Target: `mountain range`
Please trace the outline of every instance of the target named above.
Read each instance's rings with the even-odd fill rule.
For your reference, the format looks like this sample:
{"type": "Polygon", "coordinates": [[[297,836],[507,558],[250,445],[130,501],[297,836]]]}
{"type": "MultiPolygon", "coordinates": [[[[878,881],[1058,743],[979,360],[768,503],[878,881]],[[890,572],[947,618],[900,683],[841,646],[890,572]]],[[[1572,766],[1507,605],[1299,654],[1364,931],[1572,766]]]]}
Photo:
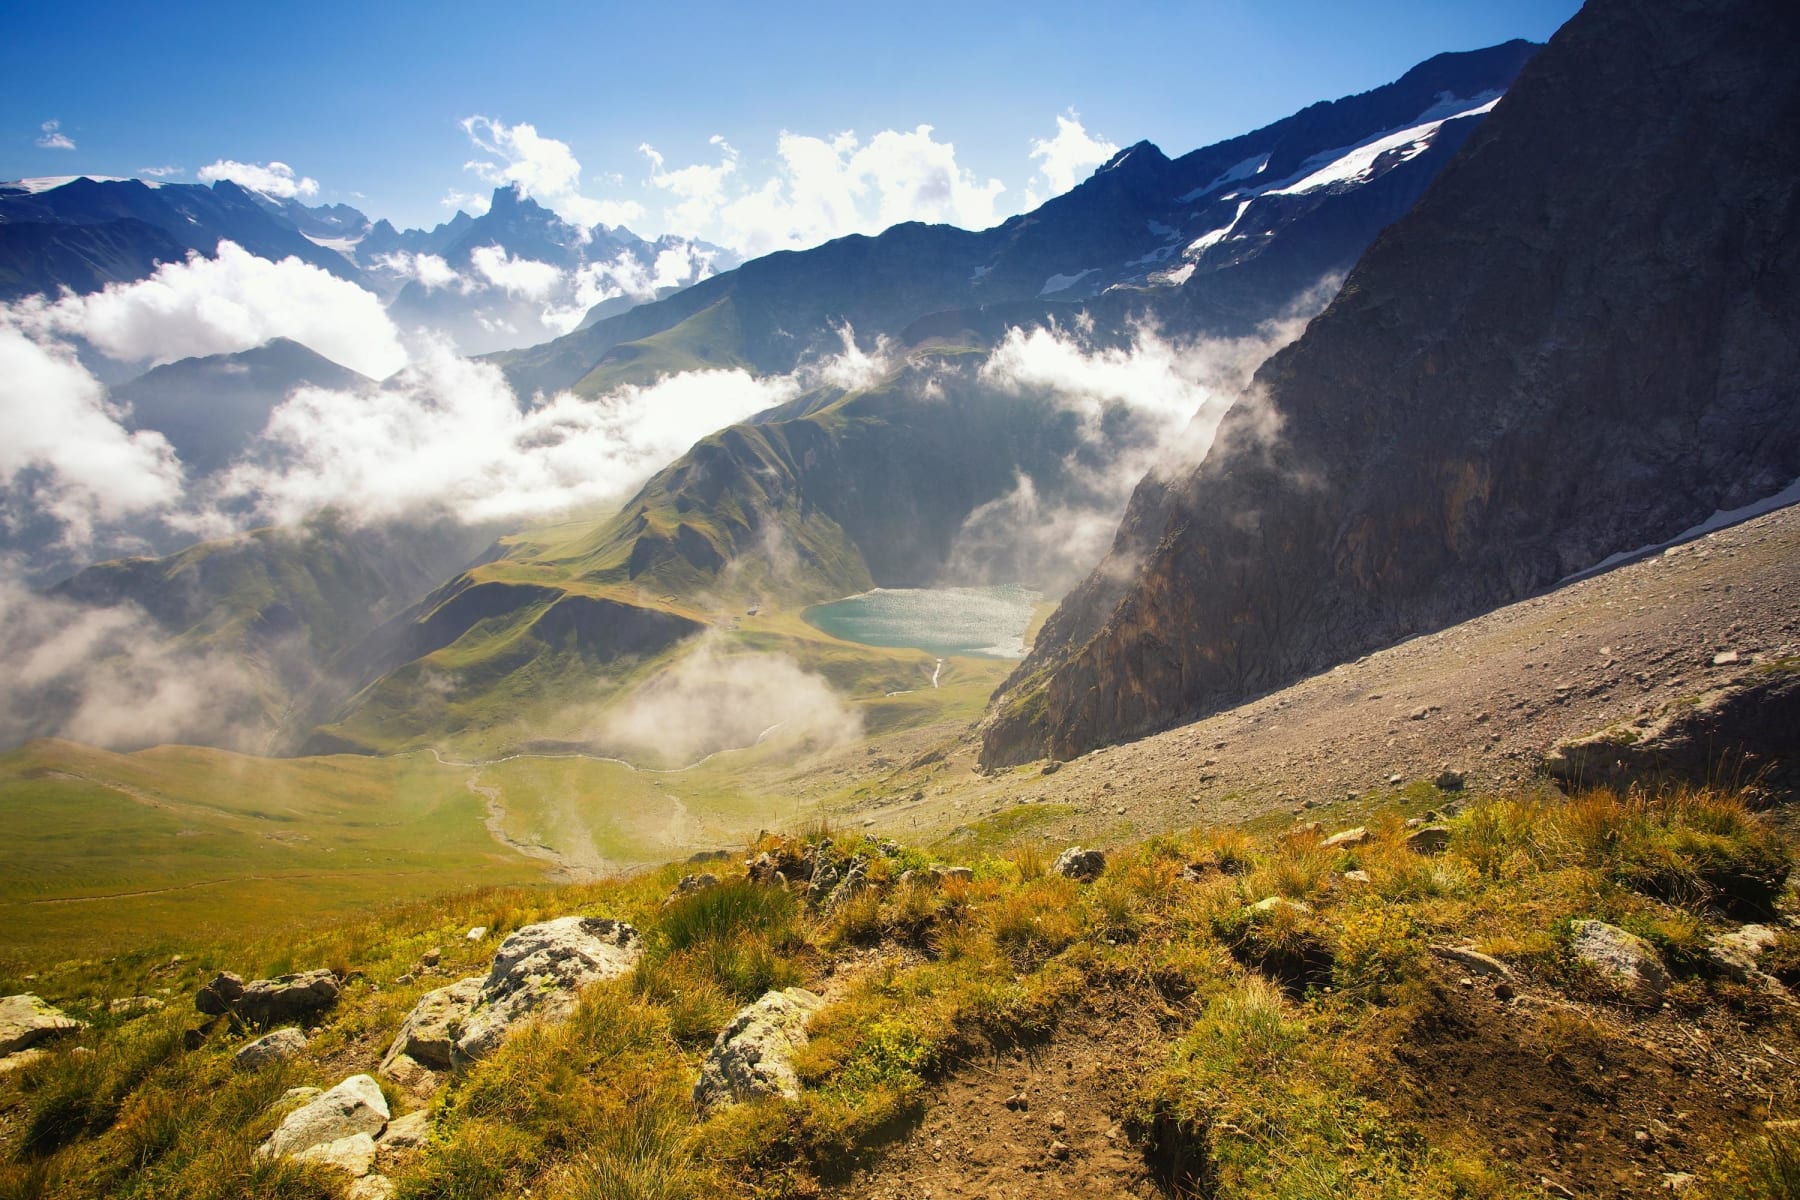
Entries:
{"type": "MultiPolygon", "coordinates": [[[[1054,390],[996,383],[991,352],[1016,328],[1068,334],[1079,323],[1090,349],[1129,347],[1142,322],[1162,323],[1183,338],[1254,334],[1275,317],[1317,307],[1369,242],[1422,193],[1536,49],[1520,42],[1484,51],[1438,56],[1382,89],[1314,107],[1242,137],[1173,159],[1145,142],[1124,150],[1069,193],[985,233],[916,225],[753,261],[530,350],[495,357],[522,395],[568,387],[587,398],[694,367],[739,366],[763,375],[805,368],[852,337],[877,354],[878,376],[848,385],[816,384],[788,404],[703,440],[620,509],[506,538],[478,564],[363,636],[354,685],[311,746],[373,750],[413,744],[487,720],[495,698],[510,696],[549,711],[570,691],[629,674],[739,606],[793,608],[878,585],[923,585],[969,574],[970,522],[1028,496],[1033,511],[1111,520],[1161,434],[1126,401],[1108,401],[1097,433],[1086,431],[1054,390]]],[[[581,246],[568,226],[511,189],[500,189],[488,214],[414,243],[461,278],[480,270],[482,247],[554,265],[613,251],[599,235],[581,246]]],[[[128,399],[231,372],[236,422],[211,423],[205,462],[227,459],[279,388],[254,389],[244,362],[178,364],[124,390],[128,399]]],[[[983,545],[1018,543],[973,582],[1015,577],[1059,586],[1086,564],[1066,562],[1070,549],[1002,531],[983,545]]],[[[76,589],[84,597],[193,586],[194,574],[134,567],[114,590],[76,589]]],[[[394,313],[425,310],[456,290],[412,281],[396,295],[394,313]]],[[[144,597],[173,635],[193,639],[192,606],[144,597]]],[[[235,605],[232,576],[218,575],[222,604],[235,605]]],[[[288,726],[277,741],[306,740],[307,730],[288,726]]],[[[170,421],[154,402],[147,419],[170,421]]]]}
{"type": "Polygon", "coordinates": [[[618,311],[736,265],[736,256],[719,247],[669,235],[646,241],[622,227],[589,229],[566,222],[510,185],[496,189],[487,213],[475,218],[463,212],[432,230],[396,228],[344,204],[308,206],[293,197],[275,198],[224,179],[209,185],[73,176],[0,183],[0,302],[67,288],[81,295],[150,277],[159,263],[178,262],[192,251],[211,257],[225,240],[271,262],[293,257],[370,290],[393,305],[393,315],[405,328],[424,327],[449,337],[467,354],[524,345],[576,327],[593,310],[618,311]]]}
{"type": "MultiPolygon", "coordinates": [[[[1749,375],[1737,362],[1781,329],[1788,302],[1751,282],[1785,268],[1731,247],[1789,244],[1779,189],[1791,164],[1746,123],[1698,159],[1676,236],[1646,234],[1670,213],[1638,201],[1687,152],[1693,93],[1635,94],[1626,80],[1679,53],[1737,55],[1691,86],[1732,95],[1770,65],[1667,28],[1626,37],[1634,10],[1621,0],[1573,24],[1544,55],[1527,42],[1432,58],[1393,83],[1172,160],[1147,142],[1128,147],[1070,192],[986,232],[914,224],[755,260],[611,316],[596,307],[565,337],[492,357],[523,397],[566,389],[603,407],[612,388],[718,366],[812,380],[794,400],[703,439],[623,504],[431,557],[449,569],[403,605],[385,588],[381,619],[330,645],[346,669],[273,672],[276,691],[305,676],[306,703],[273,704],[272,744],[378,752],[462,736],[521,737],[575,694],[602,701],[705,631],[734,631],[737,612],[783,613],[869,587],[1022,580],[1058,591],[1086,568],[1048,514],[1122,520],[1108,559],[1063,601],[986,719],[987,765],[1073,754],[1244,697],[1356,653],[1527,593],[1800,475],[1779,353],[1749,375]],[[1055,389],[1001,379],[1002,350],[1035,333],[1095,353],[1136,348],[1147,327],[1184,341],[1264,335],[1283,313],[1301,323],[1329,301],[1298,343],[1266,362],[1208,444],[1212,411],[1181,462],[1130,398],[1108,399],[1089,428],[1055,389]],[[816,379],[818,364],[854,342],[873,372],[851,382],[816,379]],[[1734,288],[1751,297],[1699,324],[1676,316],[1734,288]],[[1612,304],[1645,314],[1643,336],[1616,337],[1612,304]],[[1749,206],[1704,205],[1702,179],[1721,182],[1749,206]],[[1615,229],[1658,250],[1622,256],[1615,229]],[[999,513],[1016,523],[976,539],[975,526],[999,513]],[[1568,111],[1591,112],[1578,136],[1558,128],[1568,111]],[[973,573],[967,547],[979,542],[990,561],[973,573]]],[[[257,363],[179,363],[122,389],[146,428],[161,428],[205,465],[229,462],[290,377],[330,372],[292,347],[271,347],[257,363]],[[224,374],[242,381],[228,416],[180,427],[181,389],[212,389],[224,374]]],[[[317,219],[390,255],[431,255],[458,279],[523,258],[574,271],[642,254],[596,230],[587,241],[523,195],[501,188],[488,215],[401,235],[330,212],[317,219]]],[[[203,637],[205,601],[252,615],[283,596],[145,563],[98,569],[68,595],[136,599],[180,639],[203,637]]],[[[456,290],[415,278],[397,292],[393,311],[426,311],[456,290]]]]}

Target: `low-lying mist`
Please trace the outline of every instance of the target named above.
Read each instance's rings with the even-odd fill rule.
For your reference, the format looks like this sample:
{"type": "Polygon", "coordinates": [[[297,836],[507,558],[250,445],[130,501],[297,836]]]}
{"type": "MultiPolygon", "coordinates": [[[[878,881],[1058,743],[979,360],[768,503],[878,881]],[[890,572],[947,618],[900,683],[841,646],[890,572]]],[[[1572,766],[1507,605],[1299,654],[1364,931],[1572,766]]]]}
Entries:
{"type": "Polygon", "coordinates": [[[705,640],[692,652],[628,695],[585,739],[636,765],[668,769],[690,765],[713,753],[770,742],[794,751],[830,748],[860,738],[863,722],[822,676],[804,670],[794,659],[782,654],[729,652],[716,641],[705,640]]]}
{"type": "Polygon", "coordinates": [[[1271,355],[1295,339],[1334,295],[1341,281],[1333,278],[1313,287],[1281,316],[1248,337],[1175,339],[1148,325],[1135,328],[1124,346],[1096,337],[1092,327],[1011,329],[980,370],[981,381],[999,391],[1037,396],[1076,419],[1083,448],[1063,461],[1066,476],[1052,494],[1036,479],[1021,473],[1010,492],[973,510],[958,532],[941,575],[942,582],[966,585],[1024,581],[1051,596],[1061,595],[1105,557],[1132,492],[1147,475],[1168,475],[1205,457],[1224,414],[1243,398],[1256,369],[1271,355]],[[1113,436],[1121,414],[1132,421],[1141,435],[1122,442],[1113,436]]]}
{"type": "Polygon", "coordinates": [[[0,581],[0,661],[6,665],[6,684],[0,688],[0,750],[35,737],[56,736],[120,751],[169,742],[198,743],[245,751],[263,750],[269,733],[256,680],[237,657],[184,646],[132,604],[95,607],[32,593],[13,582],[0,581]]]}

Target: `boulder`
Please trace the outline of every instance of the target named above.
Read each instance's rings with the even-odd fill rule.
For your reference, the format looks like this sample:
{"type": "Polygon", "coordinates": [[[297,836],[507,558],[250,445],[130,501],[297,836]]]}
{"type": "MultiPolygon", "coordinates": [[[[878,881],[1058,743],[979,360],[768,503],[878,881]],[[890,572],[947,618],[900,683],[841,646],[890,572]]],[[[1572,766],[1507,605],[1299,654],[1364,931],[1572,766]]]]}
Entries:
{"type": "Polygon", "coordinates": [[[1576,960],[1599,973],[1632,999],[1641,1003],[1655,1003],[1660,1001],[1670,982],[1670,978],[1655,949],[1641,938],[1615,926],[1594,919],[1573,922],[1571,950],[1576,960]]]}
{"type": "Polygon", "coordinates": [[[308,1042],[300,1029],[292,1027],[287,1027],[271,1032],[244,1045],[233,1055],[233,1067],[241,1071],[253,1071],[269,1064],[291,1059],[305,1050],[308,1042]]]}
{"type": "MultiPolygon", "coordinates": [[[[375,1079],[365,1073],[349,1077],[325,1093],[310,1099],[285,1117],[278,1128],[255,1152],[261,1158],[294,1158],[311,1149],[349,1141],[361,1134],[368,1142],[368,1160],[356,1174],[366,1174],[374,1160],[373,1135],[382,1132],[391,1113],[375,1079]]],[[[361,1144],[318,1153],[342,1157],[343,1161],[360,1161],[361,1144]]],[[[323,1156],[312,1161],[327,1161],[323,1156]]]]}
{"type": "Polygon", "coordinates": [[[306,972],[283,975],[274,979],[253,981],[245,986],[235,1005],[236,1011],[246,1019],[260,1026],[301,1019],[331,1007],[339,997],[340,984],[332,971],[323,968],[306,972]]]}
{"type": "Polygon", "coordinates": [[[1311,906],[1302,901],[1296,901],[1280,896],[1269,896],[1249,906],[1249,911],[1256,916],[1265,916],[1284,911],[1298,915],[1311,913],[1313,911],[1311,906]]]}
{"type": "Polygon", "coordinates": [[[1358,826],[1333,835],[1323,840],[1320,844],[1322,848],[1330,849],[1354,847],[1369,842],[1371,835],[1366,827],[1358,826]]]}
{"type": "Polygon", "coordinates": [[[1088,850],[1072,845],[1060,854],[1051,868],[1053,874],[1085,882],[1096,879],[1105,869],[1105,856],[1100,850],[1088,850]]]}
{"type": "Polygon", "coordinates": [[[761,852],[753,859],[745,861],[749,879],[755,883],[766,885],[775,883],[778,878],[783,878],[779,862],[773,855],[767,852],[761,852]]]}
{"type": "Polygon", "coordinates": [[[1449,828],[1441,825],[1429,825],[1413,830],[1405,839],[1405,846],[1414,853],[1425,855],[1437,855],[1447,850],[1451,840],[1451,832],[1449,828]]]}
{"type": "Polygon", "coordinates": [[[559,1021],[573,1012],[581,987],[626,974],[636,965],[643,947],[634,927],[611,919],[570,916],[522,928],[502,941],[487,976],[468,978],[425,995],[406,1018],[380,1068],[387,1073],[404,1056],[432,1069],[449,1069],[484,1056],[500,1045],[516,1026],[530,1017],[559,1021]]]}
{"type": "Polygon", "coordinates": [[[693,1093],[695,1102],[703,1107],[734,1103],[760,1096],[798,1097],[799,1083],[792,1064],[794,1051],[807,1041],[806,1022],[823,1003],[822,998],[802,988],[773,991],[738,1012],[719,1034],[704,1063],[693,1093]]]}
{"type": "Polygon", "coordinates": [[[380,1174],[370,1174],[353,1182],[344,1194],[347,1200],[391,1200],[394,1186],[391,1180],[380,1174]]]}
{"type": "Polygon", "coordinates": [[[358,1133],[347,1137],[310,1146],[289,1156],[295,1161],[330,1166],[358,1178],[368,1175],[374,1166],[377,1150],[375,1140],[367,1133],[358,1133]]]}
{"type": "Polygon", "coordinates": [[[428,1069],[448,1070],[455,1064],[456,1044],[462,1034],[465,1021],[479,1000],[485,977],[473,976],[432,991],[421,997],[407,1017],[379,1069],[385,1075],[397,1058],[405,1055],[428,1069]]]}
{"type": "Polygon", "coordinates": [[[221,972],[212,980],[199,989],[195,998],[196,1009],[202,1013],[213,1016],[219,1016],[229,1012],[244,992],[245,983],[241,977],[231,972],[221,972]]]}
{"type": "Polygon", "coordinates": [[[930,873],[934,880],[940,883],[954,880],[965,884],[973,881],[973,869],[966,866],[935,866],[930,869],[930,873]]]}
{"type": "Polygon", "coordinates": [[[674,891],[665,900],[665,904],[673,903],[677,899],[718,886],[720,881],[712,872],[684,875],[679,881],[674,891]]]}
{"type": "Polygon", "coordinates": [[[7,1055],[32,1047],[52,1037],[85,1028],[85,1023],[70,1017],[64,1012],[33,994],[27,993],[0,998],[0,1056],[7,1055]]]}

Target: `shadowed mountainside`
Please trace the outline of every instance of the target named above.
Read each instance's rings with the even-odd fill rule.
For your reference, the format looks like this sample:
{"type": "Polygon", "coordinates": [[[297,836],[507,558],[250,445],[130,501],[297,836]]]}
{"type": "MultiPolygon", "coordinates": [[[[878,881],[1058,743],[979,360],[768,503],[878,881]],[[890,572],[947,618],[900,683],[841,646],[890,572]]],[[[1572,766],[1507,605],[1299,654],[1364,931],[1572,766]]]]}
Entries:
{"type": "Polygon", "coordinates": [[[1173,487],[1147,483],[1134,499],[1110,559],[1062,605],[998,702],[984,737],[988,765],[1072,754],[1205,713],[1393,641],[1523,597],[1614,552],[1664,539],[1708,516],[1779,491],[1800,473],[1800,421],[1795,420],[1800,317],[1800,150],[1782,131],[1800,121],[1800,83],[1785,50],[1800,33],[1800,12],[1759,0],[1720,4],[1596,0],[1558,34],[1412,212],[1378,239],[1334,302],[1298,342],[1269,361],[1226,420],[1206,461],[1173,487]]]}

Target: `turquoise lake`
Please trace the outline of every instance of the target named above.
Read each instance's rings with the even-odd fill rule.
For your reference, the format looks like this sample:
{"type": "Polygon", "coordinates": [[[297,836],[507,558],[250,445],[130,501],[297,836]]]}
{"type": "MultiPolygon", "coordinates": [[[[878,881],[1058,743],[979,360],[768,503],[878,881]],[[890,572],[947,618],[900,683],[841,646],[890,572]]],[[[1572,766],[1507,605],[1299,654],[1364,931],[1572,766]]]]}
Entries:
{"type": "Polygon", "coordinates": [[[837,638],[866,645],[915,649],[942,656],[958,655],[1016,659],[1025,656],[1024,637],[1041,594],[1018,585],[972,588],[880,589],[807,609],[803,615],[807,623],[837,638]]]}

